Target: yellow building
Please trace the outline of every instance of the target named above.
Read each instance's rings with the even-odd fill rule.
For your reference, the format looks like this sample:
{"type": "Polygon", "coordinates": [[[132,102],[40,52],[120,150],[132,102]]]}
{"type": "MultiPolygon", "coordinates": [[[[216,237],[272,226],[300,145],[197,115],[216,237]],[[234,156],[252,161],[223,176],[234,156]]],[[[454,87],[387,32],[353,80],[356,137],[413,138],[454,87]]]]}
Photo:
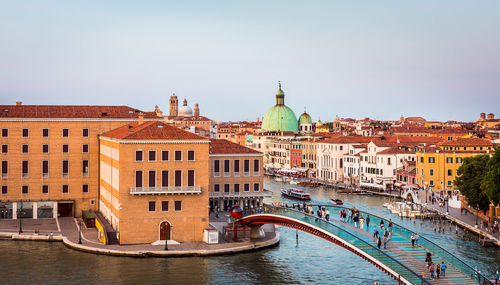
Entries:
{"type": "Polygon", "coordinates": [[[140,120],[100,135],[100,211],[117,233],[120,244],[151,243],[167,239],[182,242],[202,241],[204,229],[208,228],[209,180],[209,148],[210,140],[161,122],[144,122],[140,120]]]}
{"type": "Polygon", "coordinates": [[[464,158],[484,154],[491,154],[494,150],[494,144],[488,140],[476,138],[457,138],[456,140],[444,141],[434,146],[428,146],[419,148],[416,153],[417,160],[416,167],[416,172],[417,184],[421,187],[430,187],[436,190],[452,190],[455,188],[454,181],[457,173],[457,169],[462,165],[464,158]]]}

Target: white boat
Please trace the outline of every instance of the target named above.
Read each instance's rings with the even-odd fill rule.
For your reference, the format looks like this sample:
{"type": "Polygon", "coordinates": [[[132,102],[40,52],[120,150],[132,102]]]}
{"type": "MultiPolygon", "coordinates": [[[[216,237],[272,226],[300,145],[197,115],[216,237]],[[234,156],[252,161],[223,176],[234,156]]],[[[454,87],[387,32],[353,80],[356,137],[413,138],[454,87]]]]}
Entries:
{"type": "Polygon", "coordinates": [[[291,179],[290,184],[295,185],[297,185],[301,182],[297,180],[292,180],[291,179]]]}

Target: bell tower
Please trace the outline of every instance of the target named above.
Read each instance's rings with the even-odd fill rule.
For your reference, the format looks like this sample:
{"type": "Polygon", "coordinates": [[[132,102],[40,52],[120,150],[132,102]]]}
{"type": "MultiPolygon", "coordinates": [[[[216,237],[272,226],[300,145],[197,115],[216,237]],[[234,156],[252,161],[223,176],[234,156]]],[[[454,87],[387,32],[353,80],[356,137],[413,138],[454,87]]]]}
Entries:
{"type": "Polygon", "coordinates": [[[173,117],[177,117],[178,115],[178,99],[174,92],[174,94],[170,97],[169,115],[169,116],[173,117]]]}
{"type": "Polygon", "coordinates": [[[200,113],[199,104],[195,104],[194,108],[193,112],[194,110],[194,117],[199,117],[200,115],[200,113]]]}

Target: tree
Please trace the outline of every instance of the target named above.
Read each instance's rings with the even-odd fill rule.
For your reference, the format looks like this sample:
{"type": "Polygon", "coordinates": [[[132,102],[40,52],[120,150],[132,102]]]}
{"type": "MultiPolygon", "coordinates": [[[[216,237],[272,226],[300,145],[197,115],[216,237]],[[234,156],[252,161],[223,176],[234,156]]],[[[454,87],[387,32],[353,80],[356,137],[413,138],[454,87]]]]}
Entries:
{"type": "Polygon", "coordinates": [[[458,174],[454,182],[460,190],[461,194],[467,198],[468,204],[477,210],[488,211],[489,200],[485,192],[481,188],[481,184],[486,173],[489,156],[487,155],[479,155],[472,157],[464,158],[463,164],[458,168],[457,173],[458,174]]]}
{"type": "Polygon", "coordinates": [[[483,191],[489,199],[491,201],[496,205],[500,205],[500,147],[497,147],[493,156],[489,160],[487,164],[487,170],[485,174],[482,182],[481,187],[483,191]]]}

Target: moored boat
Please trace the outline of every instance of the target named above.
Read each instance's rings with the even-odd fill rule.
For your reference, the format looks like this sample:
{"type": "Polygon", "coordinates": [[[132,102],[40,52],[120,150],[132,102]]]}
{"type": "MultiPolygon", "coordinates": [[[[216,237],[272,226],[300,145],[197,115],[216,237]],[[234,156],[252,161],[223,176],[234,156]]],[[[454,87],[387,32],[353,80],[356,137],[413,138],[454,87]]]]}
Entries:
{"type": "Polygon", "coordinates": [[[291,198],[302,200],[311,200],[310,195],[310,194],[302,190],[296,189],[290,188],[292,189],[286,189],[282,188],[281,191],[282,195],[284,195],[291,198]]]}
{"type": "Polygon", "coordinates": [[[330,200],[336,205],[343,205],[343,201],[339,199],[337,199],[331,198],[330,200]]]}

